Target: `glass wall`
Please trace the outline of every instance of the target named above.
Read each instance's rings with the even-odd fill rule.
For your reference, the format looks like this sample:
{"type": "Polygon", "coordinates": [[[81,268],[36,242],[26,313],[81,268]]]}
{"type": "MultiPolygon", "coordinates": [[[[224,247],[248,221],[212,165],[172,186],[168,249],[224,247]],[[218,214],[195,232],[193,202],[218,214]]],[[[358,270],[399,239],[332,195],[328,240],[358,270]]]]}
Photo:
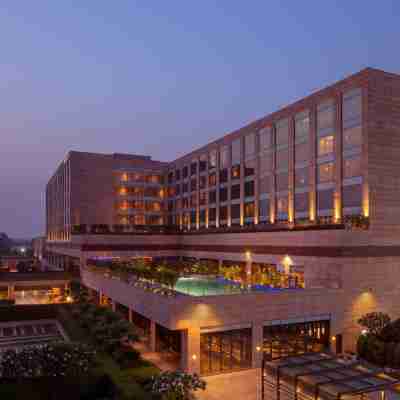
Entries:
{"type": "Polygon", "coordinates": [[[252,345],[251,328],[219,332],[205,333],[201,334],[201,346],[200,366],[201,374],[211,374],[225,372],[247,368],[251,368],[252,354],[252,345]]]}
{"type": "Polygon", "coordinates": [[[263,334],[264,338],[264,344],[263,348],[264,354],[267,360],[273,360],[288,356],[304,354],[304,353],[325,351],[329,349],[329,328],[330,324],[328,320],[325,321],[316,321],[290,324],[265,326],[263,334]]]}

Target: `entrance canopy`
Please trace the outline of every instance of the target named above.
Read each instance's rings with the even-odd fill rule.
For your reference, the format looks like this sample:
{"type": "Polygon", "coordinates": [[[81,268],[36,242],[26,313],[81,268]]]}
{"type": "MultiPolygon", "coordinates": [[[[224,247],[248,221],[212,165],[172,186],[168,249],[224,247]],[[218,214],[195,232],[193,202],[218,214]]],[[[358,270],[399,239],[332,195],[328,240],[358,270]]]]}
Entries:
{"type": "Polygon", "coordinates": [[[279,360],[263,362],[262,382],[263,386],[263,398],[268,399],[283,399],[288,398],[302,400],[322,400],[349,399],[355,396],[361,396],[365,394],[378,394],[383,400],[388,389],[393,389],[397,391],[400,384],[400,380],[386,374],[383,370],[358,361],[350,361],[324,353],[313,353],[300,356],[283,358],[279,360]]]}

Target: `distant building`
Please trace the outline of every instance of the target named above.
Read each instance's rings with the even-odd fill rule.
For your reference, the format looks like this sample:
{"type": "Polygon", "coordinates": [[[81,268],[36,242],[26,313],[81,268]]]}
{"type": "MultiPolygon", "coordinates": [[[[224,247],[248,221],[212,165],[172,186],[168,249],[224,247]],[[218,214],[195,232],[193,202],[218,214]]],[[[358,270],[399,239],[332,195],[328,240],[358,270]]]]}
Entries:
{"type": "Polygon", "coordinates": [[[0,252],[9,252],[13,244],[12,240],[8,237],[6,233],[4,233],[0,232],[0,252]]]}
{"type": "MultiPolygon", "coordinates": [[[[169,163],[153,162],[147,157],[70,152],[47,184],[47,259],[52,264],[81,267],[82,281],[100,298],[108,297],[116,307],[126,307],[129,318],[145,323],[155,349],[158,338],[171,337],[181,355],[181,366],[186,370],[210,374],[260,366],[263,354],[270,358],[314,350],[304,340],[338,352],[353,350],[360,331],[356,320],[369,311],[384,311],[399,318],[398,299],[400,295],[400,75],[368,68],[281,109],[169,163]],[[115,257],[186,257],[211,260],[222,266],[237,263],[249,276],[260,266],[272,267],[282,273],[302,275],[305,288],[230,295],[165,297],[97,274],[85,267],[93,260],[115,257]]],[[[169,138],[167,127],[160,135],[160,145],[169,138]]]]}

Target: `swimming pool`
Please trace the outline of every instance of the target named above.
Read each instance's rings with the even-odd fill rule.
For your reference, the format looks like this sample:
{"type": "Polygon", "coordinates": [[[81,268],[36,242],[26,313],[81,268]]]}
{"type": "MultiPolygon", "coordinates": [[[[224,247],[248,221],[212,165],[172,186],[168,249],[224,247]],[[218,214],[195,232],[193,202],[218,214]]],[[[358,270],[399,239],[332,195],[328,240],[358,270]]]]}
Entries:
{"type": "Polygon", "coordinates": [[[220,277],[210,277],[192,276],[190,277],[180,277],[176,283],[175,290],[182,293],[193,296],[206,296],[219,295],[236,294],[252,292],[267,292],[284,290],[286,289],[272,288],[268,286],[256,285],[244,288],[240,283],[233,282],[220,277]]]}

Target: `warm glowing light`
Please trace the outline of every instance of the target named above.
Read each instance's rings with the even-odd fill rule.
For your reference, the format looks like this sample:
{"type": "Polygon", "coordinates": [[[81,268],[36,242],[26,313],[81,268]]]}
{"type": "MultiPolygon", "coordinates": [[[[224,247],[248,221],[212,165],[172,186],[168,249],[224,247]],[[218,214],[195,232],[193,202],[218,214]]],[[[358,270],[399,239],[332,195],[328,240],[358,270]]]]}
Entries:
{"type": "Polygon", "coordinates": [[[21,247],[20,250],[20,251],[23,255],[26,251],[26,248],[25,247],[21,247]]]}
{"type": "Polygon", "coordinates": [[[123,173],[121,179],[123,181],[128,181],[128,174],[127,173],[123,173]]]}
{"type": "Polygon", "coordinates": [[[196,360],[197,359],[197,355],[195,354],[192,355],[192,360],[196,360]]]}
{"type": "Polygon", "coordinates": [[[261,351],[261,347],[260,346],[256,346],[256,351],[259,352],[261,351]]]}
{"type": "Polygon", "coordinates": [[[127,189],[125,187],[121,187],[119,193],[121,195],[126,195],[127,193],[127,189]]]}
{"type": "Polygon", "coordinates": [[[332,336],[331,339],[332,342],[335,342],[336,340],[336,336],[332,336]]]}
{"type": "Polygon", "coordinates": [[[364,329],[361,331],[361,335],[365,336],[366,334],[367,336],[368,330],[366,329],[364,329]]]}
{"type": "Polygon", "coordinates": [[[67,296],[66,299],[67,302],[72,302],[72,297],[71,296],[67,296]]]}
{"type": "Polygon", "coordinates": [[[251,260],[251,252],[250,251],[246,251],[245,254],[247,260],[251,260]]]}
{"type": "Polygon", "coordinates": [[[291,258],[287,255],[286,255],[283,260],[283,264],[286,266],[291,266],[292,264],[293,263],[291,258]]]}

